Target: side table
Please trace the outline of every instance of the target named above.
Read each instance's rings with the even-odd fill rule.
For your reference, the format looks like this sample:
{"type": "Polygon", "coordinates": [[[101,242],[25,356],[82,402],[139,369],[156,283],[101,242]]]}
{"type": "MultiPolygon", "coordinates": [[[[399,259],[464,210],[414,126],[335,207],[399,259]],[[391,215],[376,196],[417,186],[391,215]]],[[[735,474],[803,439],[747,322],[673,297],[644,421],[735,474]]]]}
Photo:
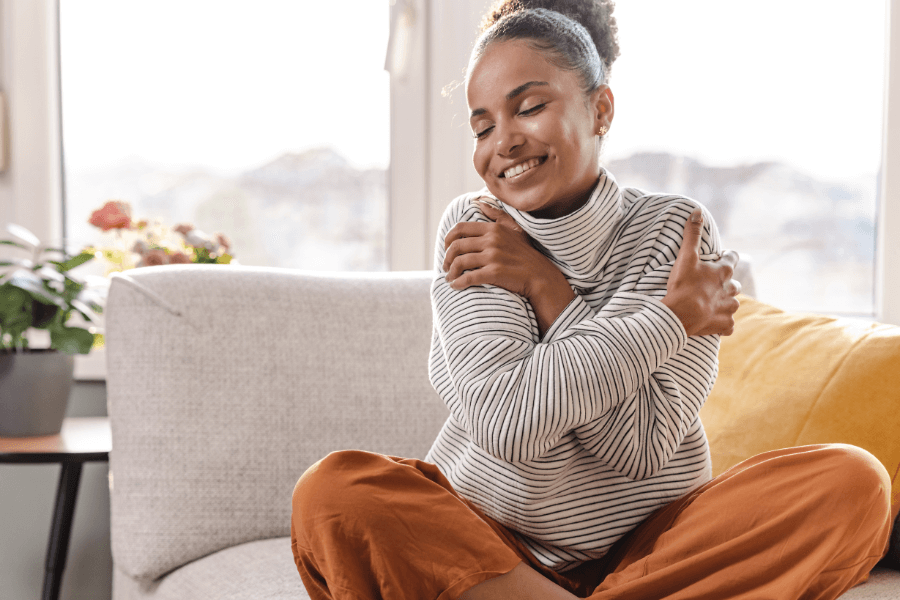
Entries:
{"type": "Polygon", "coordinates": [[[0,463],[60,463],[61,468],[45,564],[45,574],[42,591],[42,600],[58,600],[64,570],[82,467],[85,462],[108,461],[112,444],[110,426],[108,417],[65,418],[60,433],[56,435],[18,438],[0,437],[0,463]]]}

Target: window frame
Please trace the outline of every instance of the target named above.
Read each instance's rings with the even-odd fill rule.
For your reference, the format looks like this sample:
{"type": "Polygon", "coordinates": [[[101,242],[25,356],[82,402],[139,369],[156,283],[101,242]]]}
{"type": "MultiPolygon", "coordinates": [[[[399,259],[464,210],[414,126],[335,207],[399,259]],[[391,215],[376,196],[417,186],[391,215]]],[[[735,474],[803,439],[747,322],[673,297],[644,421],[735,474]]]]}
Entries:
{"type": "MultiPolygon", "coordinates": [[[[440,96],[447,83],[461,82],[476,25],[484,8],[482,0],[391,0],[392,24],[399,10],[412,10],[411,53],[405,73],[391,73],[391,165],[389,171],[389,263],[392,270],[430,270],[437,226],[446,205],[457,195],[483,186],[471,166],[471,137],[468,130],[462,85],[452,91],[448,99],[440,96]]],[[[0,89],[5,93],[8,109],[3,135],[8,135],[9,167],[0,177],[0,223],[16,222],[29,228],[42,240],[61,240],[63,227],[63,185],[57,0],[40,0],[33,2],[0,2],[0,17],[3,45],[0,55],[0,89]]],[[[875,318],[881,322],[900,325],[900,269],[887,258],[900,256],[900,0],[891,0],[887,3],[883,158],[875,258],[875,318]]],[[[76,380],[105,379],[105,351],[99,348],[89,355],[76,357],[76,380]]]]}

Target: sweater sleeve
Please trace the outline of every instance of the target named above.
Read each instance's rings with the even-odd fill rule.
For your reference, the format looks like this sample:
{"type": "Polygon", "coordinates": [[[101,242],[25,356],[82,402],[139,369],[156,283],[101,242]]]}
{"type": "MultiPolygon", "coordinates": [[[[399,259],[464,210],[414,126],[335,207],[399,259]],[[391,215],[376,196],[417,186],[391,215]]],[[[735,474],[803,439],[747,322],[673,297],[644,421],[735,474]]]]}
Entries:
{"type": "MultiPolygon", "coordinates": [[[[466,211],[466,203],[454,203],[448,210],[440,227],[436,252],[436,270],[432,288],[436,347],[431,356],[432,381],[456,420],[480,449],[499,459],[511,462],[529,461],[543,455],[574,430],[583,443],[622,474],[633,479],[649,477],[665,459],[666,452],[660,452],[658,431],[665,431],[665,439],[683,438],[682,426],[689,410],[671,407],[671,401],[681,397],[677,381],[662,367],[685,349],[689,341],[677,317],[656,298],[640,291],[618,293],[596,314],[581,298],[575,298],[539,342],[533,312],[525,299],[495,286],[475,286],[459,292],[450,288],[442,270],[444,237],[455,222],[473,219],[466,211]],[[650,438],[632,429],[615,430],[621,424],[627,425],[629,413],[653,422],[650,438]],[[648,461],[641,458],[649,450],[657,460],[648,461]]],[[[657,279],[656,268],[647,269],[649,280],[657,279]]]]}
{"type": "MultiPolygon", "coordinates": [[[[671,358],[660,365],[643,386],[598,419],[575,428],[575,434],[583,446],[615,470],[632,479],[641,479],[652,476],[665,466],[678,449],[689,430],[695,422],[717,376],[720,335],[690,336],[683,347],[671,358]]],[[[663,222],[655,244],[656,250],[654,259],[648,263],[635,288],[636,292],[658,300],[665,296],[665,286],[681,242],[684,224],[693,206],[675,206],[672,216],[663,222]]],[[[717,230],[711,216],[704,210],[705,225],[701,242],[701,260],[715,260],[722,250],[717,230]]],[[[611,301],[594,318],[617,318],[618,310],[611,301]]],[[[572,327],[568,335],[579,335],[581,328],[590,326],[590,319],[572,327]]]]}

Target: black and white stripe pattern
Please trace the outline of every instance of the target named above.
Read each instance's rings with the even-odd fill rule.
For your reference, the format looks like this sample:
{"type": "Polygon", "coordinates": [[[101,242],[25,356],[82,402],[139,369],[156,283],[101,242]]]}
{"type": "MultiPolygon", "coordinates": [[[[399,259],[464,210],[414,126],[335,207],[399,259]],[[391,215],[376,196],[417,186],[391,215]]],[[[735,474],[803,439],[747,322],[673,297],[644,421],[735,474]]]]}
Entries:
{"type": "MultiPolygon", "coordinates": [[[[604,554],[614,542],[657,509],[710,479],[709,447],[698,414],[717,375],[718,336],[688,337],[675,315],[659,301],[665,294],[668,275],[681,243],[684,224],[697,203],[679,196],[649,195],[637,189],[619,189],[613,177],[604,171],[588,203],[570,215],[554,220],[537,219],[498,202],[564,273],[577,295],[541,339],[533,310],[527,300],[496,286],[478,286],[455,292],[445,281],[443,240],[456,222],[488,220],[471,200],[488,194],[487,189],[459,197],[450,204],[441,221],[435,255],[436,274],[432,286],[434,329],[429,365],[431,382],[451,412],[426,459],[438,465],[457,491],[502,523],[512,528],[543,564],[560,571],[604,554]]],[[[720,252],[720,242],[711,217],[706,210],[700,258],[711,259],[720,252]]]]}

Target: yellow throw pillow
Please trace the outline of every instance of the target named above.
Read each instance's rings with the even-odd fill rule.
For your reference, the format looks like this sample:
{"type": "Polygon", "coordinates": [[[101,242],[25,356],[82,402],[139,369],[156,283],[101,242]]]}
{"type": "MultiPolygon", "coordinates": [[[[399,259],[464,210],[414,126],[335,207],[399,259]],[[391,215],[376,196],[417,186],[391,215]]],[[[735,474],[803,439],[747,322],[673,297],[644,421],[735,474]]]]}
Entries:
{"type": "Polygon", "coordinates": [[[742,295],[734,335],[722,338],[718,378],[701,414],[711,447],[714,476],[743,460],[768,450],[818,443],[848,443],[867,449],[882,462],[892,478],[892,491],[896,506],[900,497],[900,327],[818,315],[784,311],[742,295]]]}

